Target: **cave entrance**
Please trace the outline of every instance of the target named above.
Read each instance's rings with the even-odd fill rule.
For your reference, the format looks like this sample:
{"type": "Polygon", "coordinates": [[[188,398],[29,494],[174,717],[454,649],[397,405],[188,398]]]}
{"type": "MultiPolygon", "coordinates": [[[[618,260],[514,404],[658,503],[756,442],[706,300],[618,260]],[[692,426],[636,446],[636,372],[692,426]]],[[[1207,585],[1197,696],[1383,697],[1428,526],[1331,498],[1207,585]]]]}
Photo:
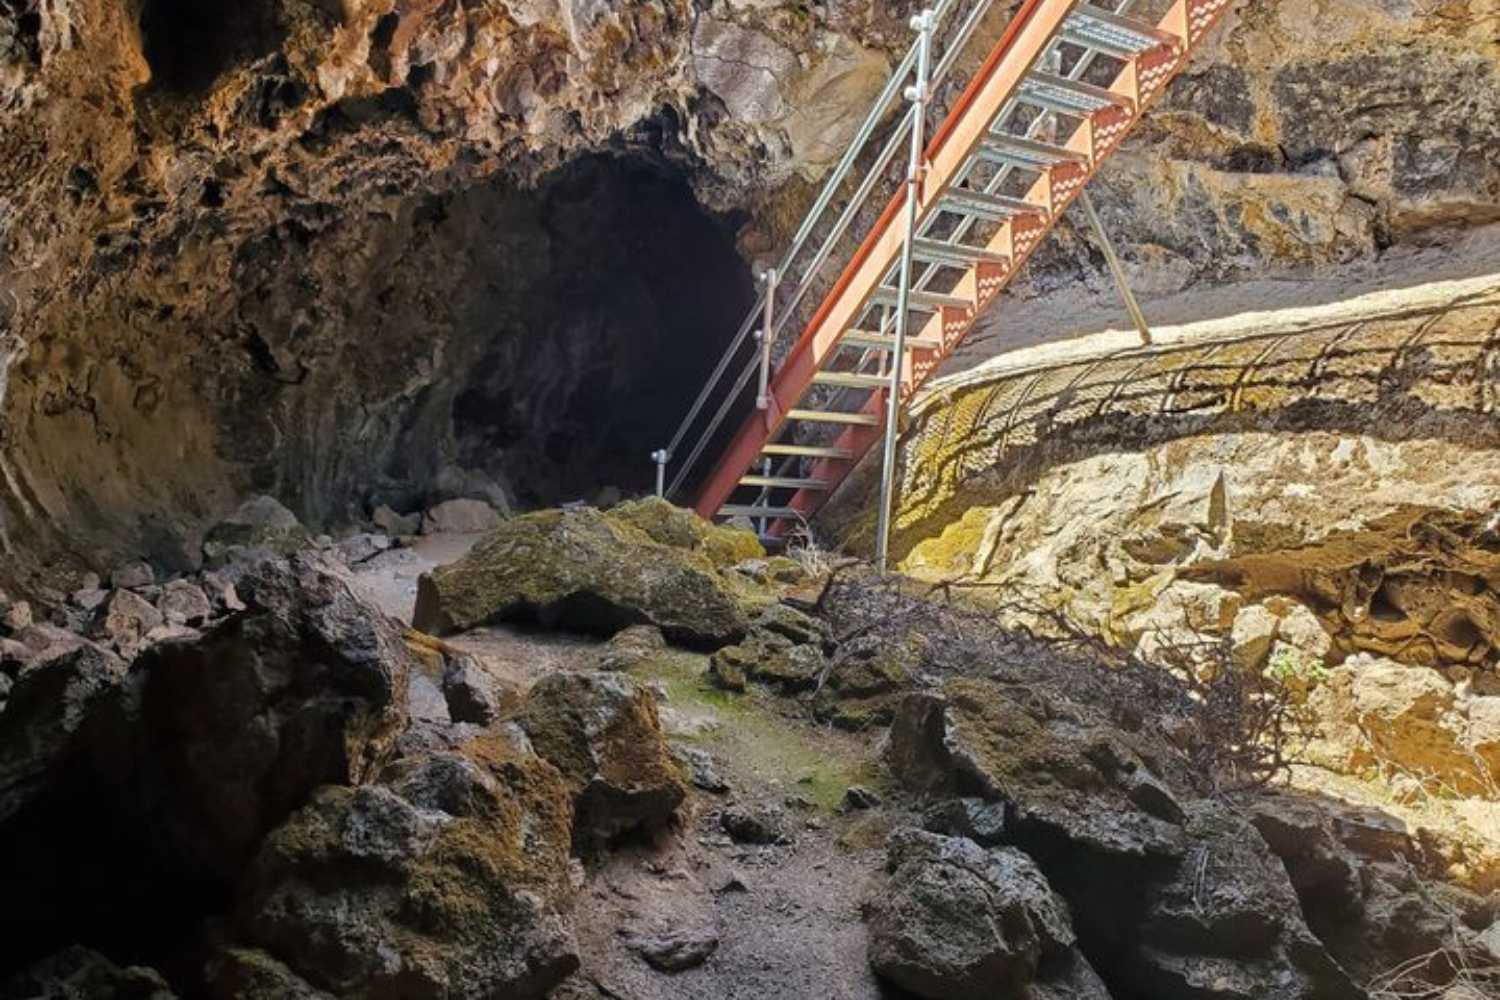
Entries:
{"type": "Polygon", "coordinates": [[[284,33],[276,18],[275,5],[262,0],[145,0],[139,17],[143,54],[152,72],[150,91],[180,96],[204,94],[224,72],[239,63],[276,51],[282,44],[284,33]]]}
{"type": "Polygon", "coordinates": [[[460,319],[468,357],[456,374],[450,414],[458,464],[502,477],[525,507],[599,497],[601,488],[616,487],[627,494],[655,488],[650,452],[665,445],[754,300],[751,271],[735,247],[736,220],[716,216],[699,205],[683,177],[656,163],[612,156],[589,156],[549,173],[533,191],[494,202],[495,192],[471,191],[447,209],[449,215],[482,220],[481,230],[496,241],[484,252],[492,268],[460,319]]]}

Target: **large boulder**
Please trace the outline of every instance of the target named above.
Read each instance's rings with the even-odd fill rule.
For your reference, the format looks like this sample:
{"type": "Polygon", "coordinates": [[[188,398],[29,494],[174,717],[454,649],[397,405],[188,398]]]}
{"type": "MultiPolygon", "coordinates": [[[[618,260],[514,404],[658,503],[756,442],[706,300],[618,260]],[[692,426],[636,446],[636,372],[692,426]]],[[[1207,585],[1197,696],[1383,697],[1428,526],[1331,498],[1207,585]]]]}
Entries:
{"type": "Polygon", "coordinates": [[[44,790],[49,781],[79,748],[80,734],[126,679],[127,665],[112,653],[92,643],[79,643],[53,658],[38,662],[19,672],[0,715],[0,825],[12,817],[44,790]]]}
{"type": "Polygon", "coordinates": [[[407,679],[416,665],[397,624],[356,593],[343,572],[313,556],[297,556],[288,561],[266,560],[249,570],[238,585],[248,608],[194,639],[164,643],[148,650],[136,663],[141,685],[140,701],[149,765],[141,770],[142,798],[164,798],[172,830],[185,853],[219,874],[237,873],[263,835],[304,802],[320,784],[356,784],[377,774],[406,720],[407,679]]]}
{"type": "MultiPolygon", "coordinates": [[[[541,998],[578,967],[577,949],[563,916],[572,892],[569,871],[571,795],[558,770],[534,752],[523,731],[506,724],[451,750],[418,754],[393,764],[381,782],[353,787],[326,786],[266,839],[248,875],[248,891],[234,922],[240,935],[310,985],[350,1000],[401,996],[413,1000],[465,997],[541,998]]],[[[264,979],[280,971],[260,960],[249,971],[264,979]]],[[[244,954],[225,974],[246,975],[244,954]]]]}
{"type": "Polygon", "coordinates": [[[754,602],[769,603],[769,595],[746,593],[742,584],[720,573],[711,559],[693,546],[661,542],[614,511],[607,514],[588,508],[574,511],[548,510],[511,519],[485,538],[464,559],[421,576],[414,616],[415,628],[441,635],[499,620],[532,618],[550,625],[608,634],[637,623],[655,625],[672,639],[689,644],[719,646],[744,636],[754,602]]]}
{"type": "Polygon", "coordinates": [[[258,550],[279,554],[288,554],[310,545],[310,536],[295,514],[274,498],[266,495],[257,495],[246,500],[239,507],[208,530],[202,545],[203,555],[210,566],[220,566],[234,559],[238,554],[258,550]]]}
{"type": "Polygon", "coordinates": [[[887,761],[900,781],[917,792],[932,795],[975,795],[991,801],[1004,801],[1020,841],[1061,841],[1112,855],[1159,862],[1180,858],[1186,846],[1180,825],[1183,812],[1168,784],[1149,767],[1143,754],[1121,731],[1073,714],[1064,705],[1048,702],[994,681],[962,678],[949,680],[940,691],[906,694],[897,712],[886,749],[887,761]]]}
{"type": "Polygon", "coordinates": [[[999,996],[1022,996],[1035,981],[1064,977],[1075,988],[1068,995],[1083,1000],[1107,1000],[1109,995],[1090,969],[1080,975],[1075,965],[1087,970],[1087,963],[1078,952],[1066,902],[1054,892],[1031,858],[1012,848],[984,849],[972,841],[904,828],[891,837],[887,863],[888,880],[868,915],[870,964],[881,977],[918,996],[935,1000],[987,1000],[999,996]]]}
{"type": "Polygon", "coordinates": [[[652,830],[665,824],[686,796],[686,788],[661,729],[653,694],[628,676],[614,672],[557,673],[540,679],[531,689],[520,721],[539,753],[558,768],[573,791],[576,814],[575,842],[584,847],[601,845],[625,833],[652,830]]]}
{"type": "Polygon", "coordinates": [[[652,496],[618,505],[608,512],[612,519],[637,528],[658,543],[701,553],[717,566],[726,567],[766,556],[764,549],[754,532],[706,521],[691,511],[673,505],[664,499],[652,496]]]}
{"type": "Polygon", "coordinates": [[[7,981],[0,982],[0,996],[22,1000],[163,1000],[176,1000],[177,995],[157,970],[141,966],[121,967],[92,949],[74,945],[38,961],[7,981]]]}

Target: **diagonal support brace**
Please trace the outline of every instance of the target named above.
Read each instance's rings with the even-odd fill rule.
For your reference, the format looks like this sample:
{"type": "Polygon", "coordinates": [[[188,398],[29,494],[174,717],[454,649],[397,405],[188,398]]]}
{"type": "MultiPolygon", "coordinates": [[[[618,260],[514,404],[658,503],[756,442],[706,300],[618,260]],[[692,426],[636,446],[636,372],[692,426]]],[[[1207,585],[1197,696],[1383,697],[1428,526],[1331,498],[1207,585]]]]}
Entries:
{"type": "Polygon", "coordinates": [[[1148,324],[1129,284],[1123,268],[1089,194],[1085,188],[1080,194],[1079,199],[1083,206],[1092,229],[1100,243],[1108,265],[1121,297],[1141,337],[1143,344],[1152,344],[1152,337],[1148,324]]]}

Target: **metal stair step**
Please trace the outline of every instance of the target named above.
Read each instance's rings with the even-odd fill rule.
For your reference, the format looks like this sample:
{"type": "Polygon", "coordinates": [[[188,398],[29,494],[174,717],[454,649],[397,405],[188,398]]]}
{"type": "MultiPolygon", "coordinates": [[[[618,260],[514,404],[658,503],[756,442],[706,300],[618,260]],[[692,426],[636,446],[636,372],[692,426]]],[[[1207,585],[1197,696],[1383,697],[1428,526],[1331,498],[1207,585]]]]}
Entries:
{"type": "MultiPolygon", "coordinates": [[[[962,297],[924,290],[912,289],[908,296],[907,305],[910,310],[924,312],[935,312],[943,308],[956,308],[963,309],[972,307],[974,303],[970,300],[962,297]]],[[[880,286],[874,292],[870,301],[870,305],[898,307],[900,295],[899,290],[888,286],[880,286]]]]}
{"type": "Polygon", "coordinates": [[[718,517],[747,517],[753,519],[765,518],[774,519],[801,519],[803,515],[793,508],[754,505],[746,504],[725,504],[718,510],[718,517]]]}
{"type": "Polygon", "coordinates": [[[847,449],[820,446],[806,445],[782,444],[777,443],[765,445],[762,449],[762,454],[766,455],[799,457],[836,460],[848,460],[853,458],[853,452],[847,449]]]}
{"type": "Polygon", "coordinates": [[[1084,165],[1088,164],[1088,156],[1058,145],[1024,137],[990,133],[981,139],[975,155],[982,160],[1030,170],[1039,170],[1067,162],[1084,165]]]}
{"type": "Polygon", "coordinates": [[[950,188],[938,201],[939,210],[962,215],[972,216],[990,221],[1004,221],[1018,215],[1029,214],[1045,214],[1043,207],[1021,199],[968,189],[950,188]]]}
{"type": "Polygon", "coordinates": [[[1017,91],[1018,98],[1023,101],[1052,111],[1074,116],[1089,115],[1111,106],[1130,107],[1132,103],[1129,98],[1101,87],[1035,69],[1021,81],[1017,91]]]}
{"type": "Polygon", "coordinates": [[[884,388],[889,385],[889,376],[873,374],[831,371],[819,371],[813,375],[813,384],[828,385],[857,389],[875,389],[884,388]]]}
{"type": "Polygon", "coordinates": [[[1063,40],[1122,59],[1129,59],[1164,44],[1173,45],[1181,42],[1176,36],[1142,20],[1114,13],[1100,8],[1079,6],[1070,16],[1059,33],[1063,40]]]}
{"type": "Polygon", "coordinates": [[[1009,259],[1007,255],[983,248],[972,247],[926,238],[915,238],[912,242],[913,258],[922,261],[966,268],[980,262],[1008,265],[1009,259]]]}
{"type": "Polygon", "coordinates": [[[787,419],[803,421],[853,425],[858,426],[879,426],[880,418],[871,414],[835,411],[824,411],[804,409],[793,409],[787,412],[787,419]]]}
{"type": "Polygon", "coordinates": [[[831,487],[827,481],[807,478],[754,474],[750,474],[742,477],[739,481],[741,485],[773,488],[806,489],[820,491],[827,491],[831,487]]]}
{"type": "MultiPolygon", "coordinates": [[[[840,343],[840,347],[854,347],[894,351],[895,347],[895,335],[877,333],[872,331],[852,329],[845,333],[840,343]]],[[[939,351],[939,345],[933,341],[924,338],[908,336],[905,343],[906,349],[912,351],[939,351]]]]}

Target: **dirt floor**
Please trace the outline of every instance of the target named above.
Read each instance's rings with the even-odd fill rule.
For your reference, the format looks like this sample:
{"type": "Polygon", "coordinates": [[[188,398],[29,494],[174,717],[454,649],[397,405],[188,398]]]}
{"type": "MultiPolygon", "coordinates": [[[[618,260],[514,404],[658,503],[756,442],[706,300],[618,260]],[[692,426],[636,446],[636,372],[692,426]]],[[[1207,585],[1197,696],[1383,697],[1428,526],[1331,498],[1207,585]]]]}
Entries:
{"type": "MultiPolygon", "coordinates": [[[[575,923],[583,960],[583,969],[553,995],[561,1000],[889,1000],[897,995],[876,981],[867,964],[861,904],[884,859],[885,837],[894,824],[913,821],[894,807],[846,812],[842,807],[847,788],[860,785],[884,796],[875,738],[820,727],[792,714],[789,702],[759,690],[731,696],[706,684],[707,656],[671,649],[630,673],[657,691],[662,721],[675,748],[705,752],[727,789],[715,792],[693,787],[677,827],[653,843],[628,843],[587,865],[575,923]],[[734,806],[781,808],[787,842],[767,845],[738,843],[721,828],[721,812],[734,806]],[[673,973],[656,970],[631,946],[642,938],[664,937],[718,942],[703,965],[673,973]]],[[[523,687],[550,671],[591,667],[603,644],[588,637],[503,626],[477,629],[449,640],[478,659],[491,674],[523,687]]],[[[409,622],[419,573],[463,556],[478,536],[428,536],[355,567],[356,581],[389,614],[409,622]]],[[[442,711],[435,678],[414,685],[418,705],[442,711]]]]}

